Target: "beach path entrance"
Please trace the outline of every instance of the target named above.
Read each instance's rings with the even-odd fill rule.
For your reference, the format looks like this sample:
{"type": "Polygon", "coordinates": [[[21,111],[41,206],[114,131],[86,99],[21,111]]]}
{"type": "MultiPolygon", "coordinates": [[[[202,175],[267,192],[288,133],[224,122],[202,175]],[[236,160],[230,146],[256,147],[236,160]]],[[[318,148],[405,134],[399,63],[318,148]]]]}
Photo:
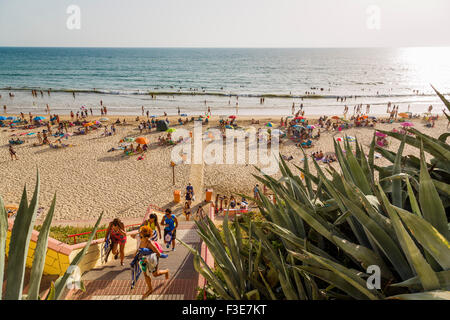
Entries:
{"type": "MultiPolygon", "coordinates": [[[[108,263],[87,272],[82,276],[86,291],[77,290],[72,294],[67,296],[66,299],[79,300],[140,300],[143,294],[148,290],[142,273],[135,287],[131,290],[131,271],[130,264],[134,255],[127,255],[124,260],[124,266],[120,266],[120,259],[114,260],[113,256],[108,263]]],[[[163,245],[163,251],[169,255],[166,259],[161,258],[159,264],[159,269],[169,269],[170,277],[167,281],[162,277],[156,278],[152,277],[152,284],[154,291],[146,300],[192,300],[196,298],[196,290],[198,286],[199,275],[195,270],[193,264],[193,256],[188,249],[179,243],[176,246],[176,251],[172,251],[163,245]]],[[[177,238],[185,242],[195,249],[200,250],[201,240],[197,232],[197,227],[193,221],[180,221],[180,225],[177,230],[177,238]]]]}

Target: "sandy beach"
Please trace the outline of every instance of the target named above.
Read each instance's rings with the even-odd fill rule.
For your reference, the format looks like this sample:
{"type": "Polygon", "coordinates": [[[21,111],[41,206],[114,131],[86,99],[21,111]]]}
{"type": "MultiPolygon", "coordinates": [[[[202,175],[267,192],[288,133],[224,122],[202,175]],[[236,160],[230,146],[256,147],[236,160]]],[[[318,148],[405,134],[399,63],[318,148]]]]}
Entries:
{"type": "MultiPolygon", "coordinates": [[[[73,221],[83,221],[90,222],[96,219],[103,210],[105,220],[118,217],[126,221],[143,217],[149,204],[165,208],[171,207],[180,213],[180,206],[173,203],[173,190],[181,190],[183,195],[187,183],[191,181],[196,192],[197,201],[203,199],[204,189],[211,188],[219,194],[243,193],[251,196],[253,188],[257,182],[251,174],[258,174],[252,165],[212,165],[204,164],[194,165],[180,164],[175,167],[176,184],[172,184],[171,152],[174,146],[158,146],[158,138],[167,133],[155,131],[140,134],[135,116],[120,116],[120,120],[127,119],[127,125],[116,125],[116,134],[108,137],[101,136],[105,129],[100,128],[85,135],[72,136],[62,142],[73,146],[61,149],[53,149],[47,145],[33,146],[37,141],[36,135],[24,136],[25,144],[14,146],[19,160],[11,160],[8,150],[8,141],[13,134],[43,131],[44,127],[31,130],[14,130],[4,127],[0,129],[0,148],[1,152],[0,191],[5,204],[19,204],[22,188],[26,184],[29,198],[33,192],[37,168],[40,174],[40,205],[45,213],[48,209],[55,191],[57,196],[54,224],[69,223],[73,221]],[[121,151],[107,152],[114,147],[118,147],[119,141],[125,137],[137,137],[144,136],[150,140],[149,149],[142,160],[138,160],[138,155],[127,156],[121,151]]],[[[357,137],[359,141],[367,150],[372,139],[374,128],[351,128],[338,133],[322,131],[320,139],[314,141],[314,148],[307,149],[308,161],[312,161],[309,156],[313,151],[333,152],[333,139],[346,135],[357,137]]],[[[290,139],[285,139],[280,145],[280,154],[293,157],[289,164],[294,171],[294,165],[303,166],[303,156],[301,151],[290,139]]],[[[238,125],[245,128],[251,126],[258,128],[263,127],[270,120],[276,129],[280,123],[280,118],[270,117],[252,117],[244,116],[237,119],[238,125]],[[251,125],[251,118],[259,119],[260,125],[251,125]]],[[[447,121],[440,117],[434,128],[426,128],[420,119],[413,119],[414,127],[436,138],[447,131],[447,121]]],[[[203,125],[203,133],[208,128],[217,128],[219,117],[212,116],[208,125],[203,125]]],[[[377,124],[376,128],[387,130],[400,127],[400,123],[396,122],[392,124],[377,124]]],[[[393,139],[389,139],[389,149],[395,152],[400,144],[393,139]]],[[[192,131],[194,123],[190,122],[182,127],[192,131]]],[[[412,153],[414,149],[406,145],[405,154],[412,153]]],[[[115,121],[118,116],[110,116],[109,124],[115,121]]],[[[168,118],[173,123],[179,118],[173,116],[168,118]]],[[[88,121],[96,120],[101,117],[87,117],[88,121]]],[[[45,214],[39,214],[38,221],[42,221],[45,214]]],[[[376,159],[376,164],[382,164],[383,159],[376,159]]],[[[62,116],[60,120],[69,119],[69,116],[62,116]]],[[[49,142],[54,142],[57,138],[51,137],[49,142]]],[[[309,123],[315,123],[312,119],[308,117],[309,123]]]]}

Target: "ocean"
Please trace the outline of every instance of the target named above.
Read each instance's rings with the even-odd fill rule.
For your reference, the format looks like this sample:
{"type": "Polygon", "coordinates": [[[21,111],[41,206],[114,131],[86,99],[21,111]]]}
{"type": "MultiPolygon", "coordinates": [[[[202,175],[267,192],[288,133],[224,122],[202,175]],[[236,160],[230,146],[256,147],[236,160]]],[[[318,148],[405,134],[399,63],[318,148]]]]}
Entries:
{"type": "Polygon", "coordinates": [[[442,110],[442,105],[429,84],[435,85],[444,95],[450,93],[450,48],[290,49],[174,48],[34,48],[0,47],[0,105],[7,105],[8,112],[44,113],[48,103],[52,113],[67,113],[78,110],[83,106],[93,109],[95,113],[99,113],[100,101],[107,106],[109,114],[140,114],[142,106],[153,115],[177,114],[178,106],[183,114],[194,115],[204,113],[209,106],[213,114],[266,115],[290,115],[293,102],[297,109],[302,103],[307,115],[330,114],[341,114],[344,106],[348,105],[351,111],[356,103],[370,104],[372,114],[385,114],[387,101],[400,105],[400,111],[406,111],[409,104],[411,112],[417,113],[422,112],[431,104],[434,112],[442,110]],[[32,98],[31,89],[43,90],[43,96],[32,98]],[[337,97],[346,97],[345,102],[337,101],[337,97]],[[9,91],[16,95],[12,100],[8,95],[9,91]],[[265,102],[260,104],[260,97],[265,97],[265,102]],[[71,93],[76,92],[75,100],[71,93]]]}

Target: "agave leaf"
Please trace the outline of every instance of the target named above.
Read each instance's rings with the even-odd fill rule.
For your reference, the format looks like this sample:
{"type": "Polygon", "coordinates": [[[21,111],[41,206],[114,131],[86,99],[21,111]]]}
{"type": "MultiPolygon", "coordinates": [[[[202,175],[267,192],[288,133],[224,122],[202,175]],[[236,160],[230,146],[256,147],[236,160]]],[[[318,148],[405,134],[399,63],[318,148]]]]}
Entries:
{"type": "Polygon", "coordinates": [[[273,300],[277,300],[275,294],[274,295],[273,291],[270,286],[265,279],[262,273],[261,272],[260,270],[259,273],[259,274],[269,294],[271,299],[273,300]]]}
{"type": "Polygon", "coordinates": [[[423,148],[423,144],[421,142],[421,167],[420,174],[419,197],[419,201],[421,206],[423,217],[429,222],[448,240],[450,239],[450,233],[448,228],[448,224],[444,207],[437,191],[428,172],[425,160],[424,152],[423,148]]]}
{"type": "MultiPolygon", "coordinates": [[[[392,204],[398,207],[402,207],[402,181],[400,180],[394,179],[392,182],[392,204]]],[[[400,174],[401,174],[401,161],[406,139],[406,135],[405,134],[403,138],[396,156],[393,168],[392,175],[394,176],[400,174]]]]}
{"type": "Polygon", "coordinates": [[[21,300],[23,287],[24,276],[29,245],[36,215],[39,195],[39,187],[40,183],[39,174],[37,171],[36,184],[32,199],[29,208],[27,204],[26,191],[25,187],[22,197],[11,234],[11,236],[7,270],[7,281],[4,300],[21,300]]]}
{"type": "Polygon", "coordinates": [[[76,255],[69,267],[66,271],[64,275],[58,278],[55,283],[55,300],[59,300],[64,291],[66,284],[72,274],[68,272],[73,268],[70,267],[76,267],[81,261],[87,252],[93,239],[94,239],[95,235],[103,215],[103,211],[98,219],[86,244],[84,248],[76,255]]]}
{"type": "Polygon", "coordinates": [[[333,236],[334,241],[337,245],[349,255],[359,262],[365,271],[370,265],[378,265],[382,271],[381,270],[383,278],[388,279],[394,279],[394,277],[387,266],[384,262],[382,258],[373,251],[363,246],[355,244],[349,241],[340,238],[336,236],[333,236]]]}
{"type": "Polygon", "coordinates": [[[447,239],[443,236],[428,222],[420,217],[400,208],[395,208],[400,217],[417,241],[422,245],[424,249],[432,255],[437,262],[441,265],[444,270],[450,270],[450,245],[447,239]]]}
{"type": "Polygon", "coordinates": [[[448,132],[441,134],[438,139],[440,141],[444,143],[446,143],[447,138],[450,137],[450,133],[448,132]]]}
{"type": "Polygon", "coordinates": [[[321,268],[307,266],[306,264],[301,266],[295,266],[292,268],[306,272],[313,276],[318,278],[338,288],[343,291],[347,294],[355,299],[360,300],[367,300],[367,296],[362,293],[343,278],[335,273],[329,270],[321,268]]]}
{"type": "MultiPolygon", "coordinates": [[[[6,251],[6,242],[8,227],[8,221],[7,212],[4,205],[2,197],[0,195],[0,279],[3,283],[4,275],[4,270],[6,251]]],[[[0,287],[0,298],[1,300],[2,294],[3,284],[0,287]]]]}
{"type": "Polygon", "coordinates": [[[411,207],[413,211],[417,216],[422,217],[422,215],[418,204],[410,183],[409,178],[406,178],[406,182],[408,194],[410,202],[411,207]]]}
{"type": "Polygon", "coordinates": [[[379,248],[391,262],[403,280],[405,280],[412,277],[411,269],[398,246],[389,235],[386,230],[381,227],[372,219],[368,216],[355,204],[341,195],[340,196],[346,204],[351,212],[370,234],[379,248]]]}
{"type": "MultiPolygon", "coordinates": [[[[424,290],[422,285],[421,284],[419,277],[415,277],[399,283],[391,284],[392,287],[406,287],[410,289],[411,290],[420,291],[424,290]]],[[[437,272],[436,274],[438,278],[440,284],[440,288],[446,290],[450,290],[450,270],[446,270],[446,271],[437,272]]]]}
{"type": "Polygon", "coordinates": [[[348,142],[346,144],[346,154],[349,170],[352,176],[356,186],[358,186],[364,194],[372,194],[369,181],[361,166],[354,155],[352,150],[348,142]]]}
{"type": "Polygon", "coordinates": [[[404,227],[399,216],[394,209],[395,207],[389,203],[389,202],[380,185],[379,187],[381,197],[390,217],[397,235],[397,237],[410,264],[414,269],[420,279],[425,290],[434,290],[439,288],[439,282],[435,273],[413,241],[404,227]]]}
{"type": "Polygon", "coordinates": [[[225,237],[226,245],[231,255],[234,269],[237,272],[230,274],[234,279],[234,286],[241,290],[245,290],[245,281],[242,261],[240,255],[239,248],[235,237],[233,233],[229,230],[228,212],[227,211],[224,221],[222,225],[225,237]]]}
{"type": "Polygon", "coordinates": [[[45,264],[46,254],[48,241],[48,237],[50,232],[50,228],[53,217],[55,207],[56,199],[56,194],[55,194],[48,212],[41,229],[39,235],[36,245],[33,262],[30,274],[30,286],[28,292],[28,300],[39,300],[39,290],[43,272],[45,264]]]}
{"type": "Polygon", "coordinates": [[[198,272],[207,280],[210,285],[212,285],[219,295],[224,299],[231,300],[233,299],[227,292],[221,281],[212,271],[204,260],[200,255],[197,250],[194,249],[190,246],[181,240],[177,239],[184,246],[193,254],[194,258],[194,269],[198,272]]]}
{"type": "Polygon", "coordinates": [[[305,251],[305,254],[312,258],[317,262],[321,264],[324,268],[329,270],[339,276],[363,294],[369,299],[376,300],[380,298],[379,294],[376,291],[372,292],[367,288],[366,283],[364,280],[357,276],[349,269],[343,266],[338,263],[334,263],[333,261],[317,256],[309,252],[305,251]]]}
{"type": "Polygon", "coordinates": [[[55,285],[53,281],[52,281],[47,295],[45,299],[46,300],[55,300],[55,285]]]}
{"type": "Polygon", "coordinates": [[[389,297],[388,299],[407,300],[450,300],[450,291],[436,290],[434,291],[429,291],[417,293],[406,294],[402,294],[394,296],[389,297]]]}
{"type": "Polygon", "coordinates": [[[450,102],[432,85],[431,86],[436,93],[443,102],[444,104],[448,109],[450,112],[450,102]]]}

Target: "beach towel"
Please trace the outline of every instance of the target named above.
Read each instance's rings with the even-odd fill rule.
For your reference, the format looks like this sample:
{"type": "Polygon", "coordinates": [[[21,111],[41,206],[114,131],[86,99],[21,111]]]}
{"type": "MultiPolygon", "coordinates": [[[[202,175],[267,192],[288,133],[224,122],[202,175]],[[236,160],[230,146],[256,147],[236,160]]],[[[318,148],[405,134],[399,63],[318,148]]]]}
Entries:
{"type": "Polygon", "coordinates": [[[104,244],[101,248],[101,261],[102,263],[106,263],[108,259],[110,253],[112,249],[111,243],[109,234],[104,243],[104,244]]]}
{"type": "MultiPolygon", "coordinates": [[[[155,271],[157,267],[159,259],[155,253],[151,250],[147,248],[140,248],[130,264],[131,268],[131,289],[134,288],[142,272],[148,272],[147,275],[149,275],[155,271]],[[150,259],[146,259],[144,258],[150,256],[150,259]],[[156,258],[156,263],[155,261],[156,258]]],[[[165,254],[160,254],[161,258],[166,258],[169,256],[165,254]]]]}

